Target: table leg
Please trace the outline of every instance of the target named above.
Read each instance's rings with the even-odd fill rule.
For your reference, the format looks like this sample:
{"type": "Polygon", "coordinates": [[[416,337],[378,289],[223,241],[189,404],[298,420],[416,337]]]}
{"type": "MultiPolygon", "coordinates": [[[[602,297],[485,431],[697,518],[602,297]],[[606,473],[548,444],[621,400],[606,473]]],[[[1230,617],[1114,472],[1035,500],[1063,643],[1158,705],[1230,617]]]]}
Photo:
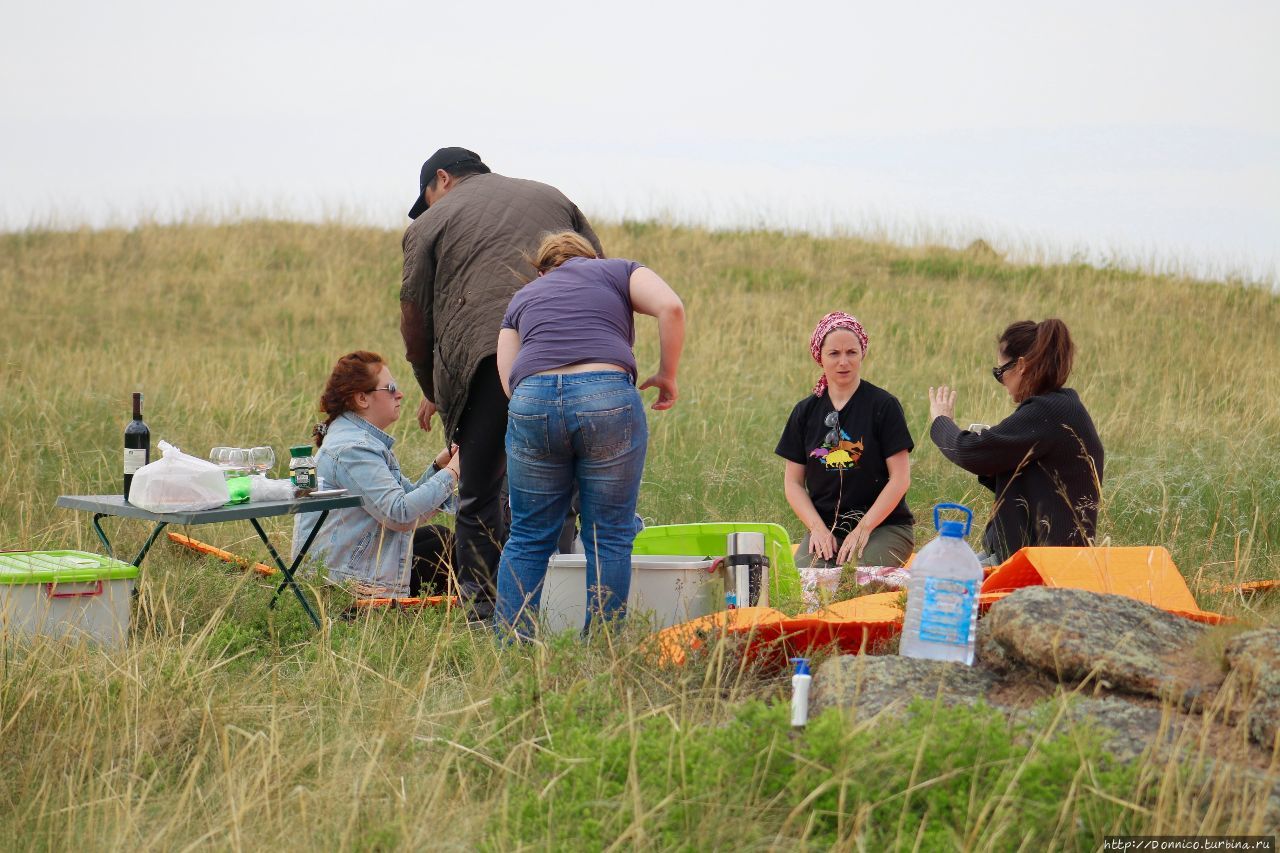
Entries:
{"type": "Polygon", "coordinates": [[[316,628],[320,630],[320,622],[309,603],[304,593],[295,581],[294,574],[309,550],[328,514],[327,510],[320,512],[320,517],[303,544],[292,564],[286,567],[255,517],[249,520],[268,550],[272,558],[284,576],[284,580],[279,584],[272,598],[268,608],[274,608],[281,592],[287,587],[291,588],[316,628]]]}
{"type": "Polygon", "coordinates": [[[108,513],[94,513],[92,520],[92,525],[98,537],[103,544],[108,557],[114,559],[114,553],[110,542],[100,524],[101,519],[108,517],[108,513]]]}
{"type": "MultiPolygon", "coordinates": [[[[92,520],[92,525],[98,538],[103,544],[108,557],[114,559],[114,549],[100,523],[101,519],[108,517],[108,513],[94,513],[92,520]]],[[[148,539],[132,561],[132,565],[139,566],[154,543],[161,531],[167,526],[168,522],[157,522],[148,539]]]]}
{"type": "Polygon", "coordinates": [[[147,540],[132,562],[135,567],[140,566],[143,560],[151,547],[162,530],[167,526],[168,522],[158,522],[147,540]]]}

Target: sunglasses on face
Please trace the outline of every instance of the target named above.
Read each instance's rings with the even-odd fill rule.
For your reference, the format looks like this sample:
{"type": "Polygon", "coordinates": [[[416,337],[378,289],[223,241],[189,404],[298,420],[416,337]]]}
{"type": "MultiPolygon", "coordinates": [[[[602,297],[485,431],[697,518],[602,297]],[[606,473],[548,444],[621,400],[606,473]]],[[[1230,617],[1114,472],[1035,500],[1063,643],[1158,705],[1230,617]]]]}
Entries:
{"type": "Polygon", "coordinates": [[[1004,374],[1015,366],[1017,359],[1014,359],[1000,366],[992,368],[992,374],[996,381],[1002,384],[1004,374]]]}
{"type": "Polygon", "coordinates": [[[396,383],[392,380],[387,386],[374,388],[370,393],[378,391],[385,391],[390,393],[393,395],[397,394],[399,389],[396,383]]]}

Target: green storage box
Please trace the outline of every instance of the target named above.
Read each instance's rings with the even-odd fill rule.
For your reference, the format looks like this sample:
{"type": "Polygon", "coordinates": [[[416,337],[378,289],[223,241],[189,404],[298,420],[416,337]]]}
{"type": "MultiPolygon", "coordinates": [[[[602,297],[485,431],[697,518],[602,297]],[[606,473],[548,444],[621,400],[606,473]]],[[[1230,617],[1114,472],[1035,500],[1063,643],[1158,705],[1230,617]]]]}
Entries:
{"type": "Polygon", "coordinates": [[[777,524],[744,522],[710,522],[646,527],[636,536],[633,549],[634,555],[678,555],[714,558],[726,556],[728,534],[746,532],[764,533],[765,541],[765,554],[770,560],[770,602],[777,602],[780,597],[799,599],[801,592],[800,578],[795,564],[794,553],[786,529],[777,524]]]}
{"type": "Polygon", "coordinates": [[[83,638],[111,647],[123,647],[128,637],[134,584],[139,571],[136,566],[86,552],[63,550],[0,553],[0,633],[5,639],[37,636],[83,638]]]}

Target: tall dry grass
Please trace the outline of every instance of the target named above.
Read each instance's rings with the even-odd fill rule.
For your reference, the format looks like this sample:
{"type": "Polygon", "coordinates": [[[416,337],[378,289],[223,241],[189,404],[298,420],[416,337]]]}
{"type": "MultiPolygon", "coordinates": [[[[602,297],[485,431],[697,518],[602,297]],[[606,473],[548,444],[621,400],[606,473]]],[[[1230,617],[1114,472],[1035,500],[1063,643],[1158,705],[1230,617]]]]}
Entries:
{"type": "MultiPolygon", "coordinates": [[[[292,601],[269,613],[264,583],[160,544],[146,564],[130,647],[118,653],[54,643],[2,643],[0,684],[0,841],[8,847],[305,849],[818,846],[1094,847],[1102,832],[1259,832],[1268,794],[1264,782],[1233,783],[1203,734],[1182,733],[1185,750],[1154,755],[1129,770],[1112,762],[1090,731],[1051,706],[1018,738],[982,713],[924,712],[900,740],[855,721],[821,719],[800,737],[786,731],[784,680],[749,668],[724,644],[680,671],[654,670],[638,640],[642,631],[507,649],[451,614],[378,615],[313,633],[292,601]],[[1172,756],[1199,749],[1199,765],[1172,756]]],[[[917,442],[909,501],[920,517],[937,500],[967,501],[983,517],[990,498],[928,445],[926,388],[944,381],[959,388],[958,420],[997,422],[1011,406],[989,375],[995,336],[1011,319],[1062,316],[1081,348],[1072,383],[1091,410],[1108,451],[1100,534],[1114,544],[1166,544],[1204,606],[1240,617],[1244,624],[1277,624],[1277,600],[1206,592],[1213,584],[1280,576],[1280,377],[1280,299],[1264,290],[1081,266],[1014,266],[985,254],[759,232],[723,233],[627,223],[600,229],[609,253],[647,262],[686,298],[690,327],[677,408],[654,417],[640,512],[653,523],[742,519],[777,521],[800,533],[781,496],[781,463],[771,452],[790,407],[808,391],[816,372],[805,346],[814,321],[834,307],[858,314],[872,335],[864,376],[900,397],[917,442]]],[[[0,378],[0,548],[97,547],[85,517],[52,508],[57,494],[119,491],[121,434],[131,390],[143,389],[151,432],[199,454],[218,443],[289,445],[306,439],[317,392],[335,356],[360,346],[398,357],[399,234],[375,229],[249,221],[238,225],[0,234],[0,316],[7,318],[0,378]]],[[[403,419],[393,430],[407,469],[425,468],[442,439],[403,419]]],[[[188,531],[246,555],[261,547],[247,526],[188,531]]],[[[141,543],[141,527],[107,522],[125,552],[141,543]]],[[[653,328],[640,322],[640,363],[657,361],[653,328]]],[[[329,616],[345,606],[339,594],[320,593],[329,616]]]]}

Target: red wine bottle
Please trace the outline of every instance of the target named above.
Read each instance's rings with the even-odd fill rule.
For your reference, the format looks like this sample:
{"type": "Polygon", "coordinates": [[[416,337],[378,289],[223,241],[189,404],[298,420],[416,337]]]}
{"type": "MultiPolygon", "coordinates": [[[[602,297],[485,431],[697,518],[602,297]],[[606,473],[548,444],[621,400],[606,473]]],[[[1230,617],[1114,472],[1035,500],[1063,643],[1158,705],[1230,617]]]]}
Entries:
{"type": "Polygon", "coordinates": [[[133,393],[133,419],[126,427],[124,434],[124,477],[123,494],[126,501],[129,497],[131,485],[135,472],[150,461],[150,431],[143,421],[141,411],[142,393],[133,393]]]}

